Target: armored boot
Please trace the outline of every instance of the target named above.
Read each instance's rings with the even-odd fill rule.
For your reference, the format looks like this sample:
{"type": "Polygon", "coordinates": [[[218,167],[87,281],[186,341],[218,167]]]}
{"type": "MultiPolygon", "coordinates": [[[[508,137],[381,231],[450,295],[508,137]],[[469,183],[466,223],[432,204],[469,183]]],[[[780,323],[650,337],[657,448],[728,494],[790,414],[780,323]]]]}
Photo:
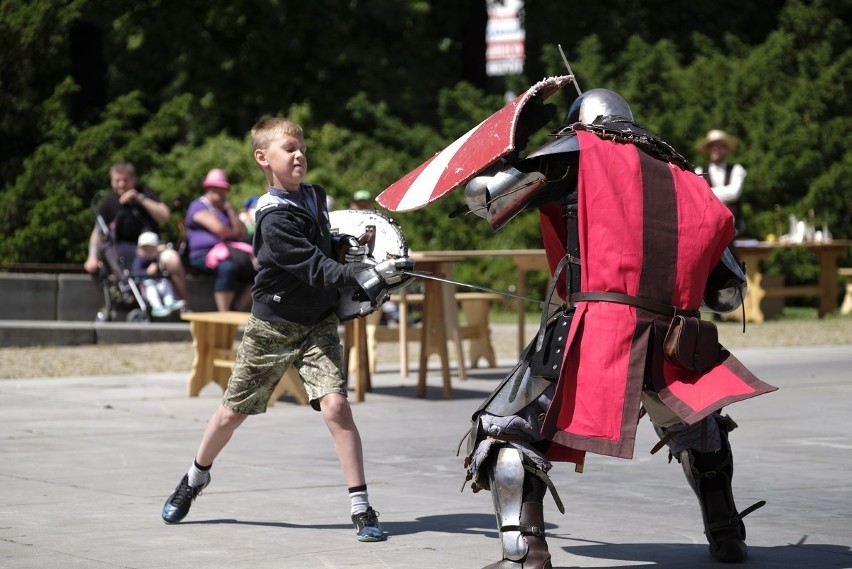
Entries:
{"type": "Polygon", "coordinates": [[[728,430],[732,427],[725,424],[726,419],[736,426],[729,418],[717,417],[721,430],[721,448],[714,452],[699,452],[690,449],[681,451],[678,456],[688,482],[699,499],[711,556],[722,562],[733,563],[742,561],[747,557],[748,549],[745,543],[746,533],[742,518],[765,504],[763,500],[741,512],[737,510],[733,497],[731,483],[733,472],[732,452],[728,440],[728,430]]]}
{"type": "Polygon", "coordinates": [[[551,558],[544,535],[543,500],[547,485],[534,475],[525,471],[520,451],[510,447],[501,447],[498,452],[489,476],[502,550],[503,559],[482,569],[552,569],[551,558]]]}

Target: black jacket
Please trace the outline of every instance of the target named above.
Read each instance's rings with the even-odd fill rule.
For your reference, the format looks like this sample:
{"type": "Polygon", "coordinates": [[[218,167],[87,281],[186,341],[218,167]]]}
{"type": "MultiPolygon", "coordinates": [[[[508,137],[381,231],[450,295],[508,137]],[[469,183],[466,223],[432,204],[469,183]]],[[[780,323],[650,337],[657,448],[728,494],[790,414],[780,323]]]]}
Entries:
{"type": "MultiPolygon", "coordinates": [[[[114,191],[110,191],[101,204],[98,211],[107,225],[114,228],[114,239],[118,242],[127,242],[136,244],[139,236],[142,232],[148,231],[159,233],[159,224],[153,219],[144,206],[137,202],[132,202],[128,204],[121,204],[118,194],[114,191]]],[[[157,202],[161,201],[157,193],[149,187],[138,186],[137,191],[149,199],[157,202]]]]}
{"type": "Polygon", "coordinates": [[[287,196],[295,193],[273,188],[259,200],[256,215],[256,227],[253,244],[259,267],[252,291],[253,298],[252,315],[266,321],[296,323],[306,325],[317,323],[335,311],[341,288],[358,285],[354,275],[360,264],[342,264],[333,259],[331,230],[324,189],[320,186],[303,183],[301,189],[307,199],[314,200],[316,215],[304,208],[287,201],[287,196]]]}

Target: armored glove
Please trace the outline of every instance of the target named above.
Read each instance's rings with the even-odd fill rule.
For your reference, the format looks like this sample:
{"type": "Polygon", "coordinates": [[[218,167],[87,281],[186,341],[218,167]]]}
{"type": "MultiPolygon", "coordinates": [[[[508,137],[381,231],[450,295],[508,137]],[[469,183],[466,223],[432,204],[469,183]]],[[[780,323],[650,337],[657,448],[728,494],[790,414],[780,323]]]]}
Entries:
{"type": "Polygon", "coordinates": [[[414,277],[403,273],[406,271],[412,271],[414,268],[414,260],[409,257],[400,258],[387,260],[377,264],[374,269],[387,285],[390,291],[396,291],[410,283],[414,277]]]}
{"type": "Polygon", "coordinates": [[[391,292],[398,290],[410,283],[413,277],[403,274],[403,272],[412,270],[415,262],[410,258],[404,257],[385,261],[374,266],[364,265],[356,272],[355,277],[367,300],[363,301],[360,309],[361,315],[369,314],[389,299],[391,292]],[[363,303],[368,303],[370,307],[363,305],[363,303]]]}
{"type": "Polygon", "coordinates": [[[366,244],[361,244],[355,236],[345,234],[333,236],[333,248],[335,252],[335,257],[339,263],[344,263],[365,262],[367,257],[368,247],[366,244]]]}

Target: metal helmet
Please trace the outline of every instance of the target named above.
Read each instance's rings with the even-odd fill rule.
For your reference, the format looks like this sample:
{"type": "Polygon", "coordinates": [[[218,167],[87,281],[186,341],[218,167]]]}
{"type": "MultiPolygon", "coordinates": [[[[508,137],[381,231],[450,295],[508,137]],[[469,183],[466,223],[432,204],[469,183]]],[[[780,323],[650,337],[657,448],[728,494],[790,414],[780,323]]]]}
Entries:
{"type": "Polygon", "coordinates": [[[572,104],[567,112],[564,124],[568,125],[574,123],[591,124],[599,117],[613,115],[628,118],[631,122],[634,120],[632,112],[627,102],[618,94],[608,89],[596,88],[587,91],[579,95],[572,104]]]}
{"type": "MultiPolygon", "coordinates": [[[[595,88],[580,94],[570,107],[563,122],[563,127],[578,123],[591,125],[601,116],[613,116],[622,117],[632,122],[634,120],[632,112],[627,102],[619,95],[613,91],[601,88],[595,88]]],[[[579,144],[573,132],[563,130],[555,138],[529,154],[528,158],[535,158],[551,154],[575,152],[579,150],[579,144]]]]}

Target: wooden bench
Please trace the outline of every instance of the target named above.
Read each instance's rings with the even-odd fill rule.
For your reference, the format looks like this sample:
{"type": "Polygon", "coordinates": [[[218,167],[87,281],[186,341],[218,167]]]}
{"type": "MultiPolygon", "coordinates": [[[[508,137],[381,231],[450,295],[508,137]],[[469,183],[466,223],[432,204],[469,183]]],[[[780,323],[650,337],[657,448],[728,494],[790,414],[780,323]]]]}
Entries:
{"type": "Polygon", "coordinates": [[[852,313],[852,267],[842,267],[838,269],[838,275],[846,278],[845,295],[840,308],[840,314],[844,315],[852,313]]]}
{"type": "MultiPolygon", "coordinates": [[[[190,322],[190,326],[195,354],[192,368],[188,380],[188,395],[192,397],[197,396],[205,385],[211,382],[218,384],[222,389],[226,389],[235,357],[233,348],[238,327],[246,325],[250,313],[230,311],[228,312],[190,312],[182,314],[181,318],[190,322]]],[[[295,368],[291,367],[278,382],[268,405],[273,405],[281,395],[288,393],[301,404],[308,404],[308,398],[301,380],[295,368]]]]}
{"type": "Polygon", "coordinates": [[[456,293],[455,297],[460,303],[465,320],[465,324],[461,327],[463,339],[469,340],[468,353],[471,368],[478,368],[479,358],[484,358],[490,368],[497,367],[496,355],[491,341],[490,320],[489,316],[491,303],[502,299],[501,295],[494,293],[474,292],[472,293],[456,293]]]}

